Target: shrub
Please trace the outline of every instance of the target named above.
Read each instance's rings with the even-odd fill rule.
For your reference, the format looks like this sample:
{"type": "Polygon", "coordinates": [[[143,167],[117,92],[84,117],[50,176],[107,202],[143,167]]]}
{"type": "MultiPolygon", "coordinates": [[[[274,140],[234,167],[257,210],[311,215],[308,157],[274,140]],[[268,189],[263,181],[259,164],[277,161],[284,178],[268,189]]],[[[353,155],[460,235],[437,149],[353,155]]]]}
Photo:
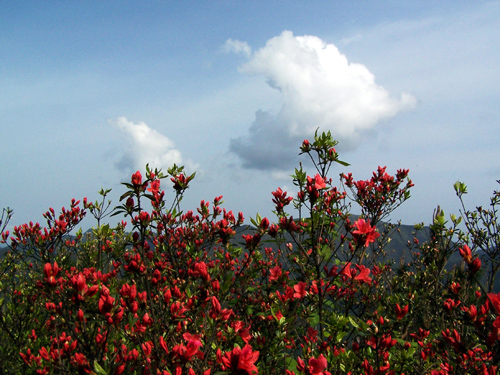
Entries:
{"type": "MultiPolygon", "coordinates": [[[[109,212],[108,191],[101,190],[102,202],[74,201],[57,216],[52,208],[45,213],[46,227],[31,223],[15,227],[11,235],[5,229],[11,211],[2,216],[2,240],[10,250],[0,261],[0,328],[4,342],[0,347],[2,373],[177,374],[448,374],[495,374],[500,358],[500,295],[491,291],[499,267],[496,218],[497,192],[491,202],[492,210],[463,211],[467,230],[458,230],[461,218],[451,217],[452,225],[448,228],[443,211],[435,210],[429,240],[409,242],[407,261],[394,262],[388,253],[399,225],[381,222],[410,197],[411,181],[406,170],[398,170],[393,177],[382,166],[367,180],[357,180],[350,174],[340,176],[339,186],[334,186],[328,172],[336,164],[348,165],[339,159],[331,133],[323,133],[303,142],[300,151],[311,159],[315,170],[310,175],[300,166],[292,178],[299,191],[295,198],[278,188],[272,194],[276,222],[258,216],[251,219],[252,227],[244,226],[244,217],[222,208],[222,197],[200,203],[196,211],[182,212],[180,202],[194,177],[175,165],[164,174],[147,166],[145,176],[136,171],[120,200],[121,204],[109,212]],[[89,212],[98,222],[92,233],[68,235],[89,212]],[[169,177],[175,196],[168,206],[162,183],[169,177]],[[103,222],[109,214],[124,216],[125,220],[113,228],[103,222]],[[458,267],[448,267],[452,256],[462,259],[458,267]],[[360,206],[361,216],[351,215],[352,205],[360,206]]],[[[467,189],[457,182],[456,189],[460,199],[467,189]]]]}

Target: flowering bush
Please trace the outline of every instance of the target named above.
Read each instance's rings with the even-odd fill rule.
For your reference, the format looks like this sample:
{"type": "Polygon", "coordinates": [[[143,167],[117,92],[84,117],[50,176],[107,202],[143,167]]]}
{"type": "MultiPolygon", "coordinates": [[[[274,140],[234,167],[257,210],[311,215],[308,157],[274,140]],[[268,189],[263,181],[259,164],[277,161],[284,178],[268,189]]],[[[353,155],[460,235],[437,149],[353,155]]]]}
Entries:
{"type": "MultiPolygon", "coordinates": [[[[335,187],[328,173],[334,164],[348,165],[339,159],[330,132],[302,142],[301,153],[309,156],[315,169],[311,175],[299,167],[292,176],[299,193],[291,197],[279,187],[271,195],[276,221],[258,216],[251,219],[252,227],[244,226],[244,217],[222,207],[222,197],[202,202],[195,211],[182,212],[180,202],[194,177],[175,165],[165,173],[147,168],[144,176],[136,171],[121,198],[121,204],[110,212],[106,197],[109,191],[101,190],[102,202],[74,201],[57,216],[52,208],[44,214],[47,226],[30,223],[15,227],[12,234],[4,229],[12,213],[6,210],[0,221],[3,242],[10,250],[0,261],[0,327],[2,337],[0,369],[2,373],[51,374],[59,373],[100,374],[311,374],[496,374],[500,356],[500,294],[494,293],[494,282],[499,269],[496,207],[499,195],[496,191],[489,210],[466,211],[458,218],[452,215],[450,228],[441,209],[435,212],[428,241],[408,243],[407,256],[399,264],[390,258],[391,238],[397,235],[398,225],[381,222],[410,196],[411,182],[405,169],[391,177],[382,166],[367,180],[356,181],[351,174],[340,176],[340,185],[335,187]],[[98,222],[91,233],[68,235],[89,212],[98,222]],[[175,196],[168,206],[162,184],[169,177],[175,196]],[[124,220],[113,229],[103,221],[110,214],[124,216],[124,220]],[[352,204],[360,207],[361,216],[351,215],[352,204]],[[449,267],[451,257],[462,259],[456,267],[449,267]],[[459,230],[460,218],[465,217],[466,231],[459,230]]],[[[461,200],[467,189],[461,182],[454,186],[461,200]]]]}

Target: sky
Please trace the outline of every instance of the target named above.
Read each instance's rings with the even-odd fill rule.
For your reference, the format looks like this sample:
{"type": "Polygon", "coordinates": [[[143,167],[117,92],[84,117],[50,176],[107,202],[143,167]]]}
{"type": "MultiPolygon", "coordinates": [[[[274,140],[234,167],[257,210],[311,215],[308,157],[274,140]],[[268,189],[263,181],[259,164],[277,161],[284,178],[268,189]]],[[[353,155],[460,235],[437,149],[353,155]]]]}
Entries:
{"type": "MultiPolygon", "coordinates": [[[[272,192],[278,187],[296,195],[290,176],[300,161],[299,147],[304,139],[313,139],[315,130],[332,132],[341,159],[352,165],[334,168],[330,175],[337,185],[339,173],[352,172],[355,179],[368,179],[380,164],[392,175],[400,168],[409,169],[413,181],[412,198],[396,210],[390,219],[406,224],[429,223],[438,204],[448,214],[459,213],[460,206],[452,185],[459,179],[468,185],[467,207],[486,206],[500,176],[500,1],[259,1],[244,2],[228,1],[5,1],[0,1],[0,208],[9,207],[15,211],[8,228],[30,221],[43,223],[42,212],[69,206],[71,198],[97,200],[100,188],[111,189],[110,198],[115,206],[133,172],[145,169],[146,163],[165,170],[174,163],[185,166],[188,173],[197,172],[182,203],[184,210],[195,210],[200,201],[223,195],[227,210],[242,211],[248,222],[257,212],[272,219],[272,192]]],[[[82,225],[92,227],[96,222],[88,218],[82,225]]]]}

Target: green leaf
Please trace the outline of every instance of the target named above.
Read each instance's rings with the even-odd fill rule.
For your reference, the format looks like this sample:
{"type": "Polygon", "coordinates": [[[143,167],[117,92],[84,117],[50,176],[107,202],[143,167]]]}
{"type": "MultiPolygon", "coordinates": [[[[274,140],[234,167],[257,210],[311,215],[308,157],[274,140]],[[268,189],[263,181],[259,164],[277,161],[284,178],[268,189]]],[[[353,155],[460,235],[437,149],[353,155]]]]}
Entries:
{"type": "Polygon", "coordinates": [[[323,245],[321,248],[320,254],[324,259],[329,257],[331,255],[332,251],[329,245],[323,245]]]}
{"type": "Polygon", "coordinates": [[[464,194],[467,194],[467,187],[464,182],[457,181],[454,185],[454,189],[457,195],[460,196],[464,194]]]}
{"type": "Polygon", "coordinates": [[[259,222],[258,224],[257,222],[254,218],[250,218],[250,220],[252,224],[254,227],[258,227],[259,226],[259,222]]]}
{"type": "Polygon", "coordinates": [[[349,321],[353,327],[358,328],[359,328],[359,325],[355,322],[351,316],[347,317],[349,318],[349,321]]]}
{"type": "Polygon", "coordinates": [[[113,213],[110,215],[111,217],[116,216],[123,213],[127,213],[127,211],[125,209],[118,207],[116,209],[115,207],[114,213],[113,213]]]}
{"type": "Polygon", "coordinates": [[[232,275],[228,273],[227,275],[226,273],[224,280],[222,284],[221,289],[224,293],[228,291],[232,284],[232,275]]]}
{"type": "Polygon", "coordinates": [[[108,189],[104,190],[102,187],[98,193],[99,194],[104,197],[109,193],[110,193],[112,189],[108,189]]]}
{"type": "Polygon", "coordinates": [[[340,160],[336,160],[337,163],[342,165],[345,166],[350,166],[350,164],[346,162],[340,160]]]}
{"type": "Polygon", "coordinates": [[[103,375],[108,375],[108,372],[102,368],[98,362],[96,360],[94,363],[94,372],[95,370],[96,374],[103,375]]]}
{"type": "Polygon", "coordinates": [[[292,371],[296,370],[297,366],[297,361],[295,359],[291,358],[289,358],[290,361],[288,363],[287,369],[292,371]]]}
{"type": "Polygon", "coordinates": [[[317,313],[313,313],[315,314],[312,314],[310,323],[312,327],[314,327],[318,325],[319,323],[319,314],[317,313]]]}
{"type": "Polygon", "coordinates": [[[133,192],[129,191],[125,192],[125,193],[121,195],[119,200],[121,201],[126,198],[127,198],[132,195],[133,195],[133,192]]]}

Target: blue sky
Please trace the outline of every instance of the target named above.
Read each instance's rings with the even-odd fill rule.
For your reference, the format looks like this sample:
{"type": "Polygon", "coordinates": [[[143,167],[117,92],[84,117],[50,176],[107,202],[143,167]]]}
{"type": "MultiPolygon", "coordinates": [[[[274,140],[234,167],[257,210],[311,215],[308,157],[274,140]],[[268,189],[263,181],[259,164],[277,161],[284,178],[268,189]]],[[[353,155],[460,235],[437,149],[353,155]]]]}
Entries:
{"type": "MultiPolygon", "coordinates": [[[[352,166],[331,172],[335,181],[339,172],[352,171],[356,179],[367,179],[378,165],[386,165],[392,174],[399,168],[408,168],[415,185],[410,199],[392,215],[406,223],[429,222],[438,203],[448,213],[458,213],[459,206],[452,185],[459,179],[469,185],[468,205],[486,205],[500,175],[500,72],[500,1],[263,1],[241,2],[219,1],[80,1],[1,1],[0,6],[0,130],[1,173],[0,207],[11,207],[15,213],[10,227],[29,221],[42,221],[41,214],[51,207],[68,206],[71,198],[97,200],[100,187],[111,188],[114,204],[123,190],[119,184],[147,162],[166,168],[173,162],[185,164],[189,171],[199,171],[183,203],[185,209],[194,209],[202,199],[209,200],[223,194],[226,208],[249,215],[271,215],[271,192],[278,187],[295,192],[289,176],[298,162],[297,154],[301,139],[312,137],[316,127],[330,131],[340,140],[339,153],[352,166]]],[[[89,219],[84,225],[95,225],[89,219]]]]}

